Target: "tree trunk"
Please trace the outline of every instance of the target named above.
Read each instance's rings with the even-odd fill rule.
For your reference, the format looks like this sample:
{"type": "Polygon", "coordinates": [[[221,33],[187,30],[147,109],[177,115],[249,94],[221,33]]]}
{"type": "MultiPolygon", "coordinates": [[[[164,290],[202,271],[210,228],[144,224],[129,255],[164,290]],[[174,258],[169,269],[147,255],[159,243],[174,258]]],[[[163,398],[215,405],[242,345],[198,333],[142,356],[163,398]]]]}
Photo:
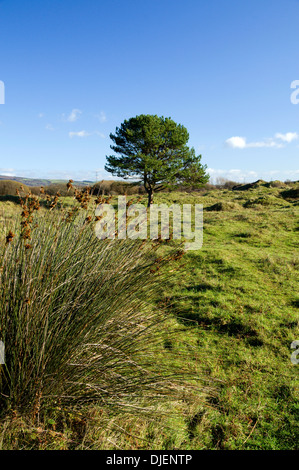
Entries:
{"type": "Polygon", "coordinates": [[[149,208],[153,203],[153,193],[152,189],[148,189],[148,203],[147,207],[149,208]]]}

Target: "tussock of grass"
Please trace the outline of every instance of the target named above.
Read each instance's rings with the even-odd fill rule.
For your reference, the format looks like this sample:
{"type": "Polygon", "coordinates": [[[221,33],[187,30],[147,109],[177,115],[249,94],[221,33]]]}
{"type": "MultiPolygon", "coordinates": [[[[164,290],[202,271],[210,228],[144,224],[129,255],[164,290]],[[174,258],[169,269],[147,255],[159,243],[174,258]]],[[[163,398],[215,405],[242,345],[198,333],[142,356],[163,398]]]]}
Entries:
{"type": "MultiPolygon", "coordinates": [[[[198,390],[199,380],[197,372],[184,355],[177,352],[175,358],[163,347],[164,339],[176,334],[176,328],[162,308],[152,307],[157,288],[167,276],[167,265],[181,256],[177,246],[173,249],[162,246],[161,242],[122,240],[98,240],[95,235],[91,216],[86,210],[60,211],[56,197],[49,201],[49,209],[41,210],[38,200],[28,197],[22,201],[22,214],[1,245],[0,300],[0,323],[1,339],[5,345],[5,364],[0,367],[0,389],[1,415],[4,420],[14,412],[19,419],[25,415],[33,427],[45,422],[50,412],[59,417],[61,408],[65,412],[95,405],[114,417],[121,413],[148,417],[153,420],[161,416],[163,403],[179,402],[188,392],[191,396],[195,386],[198,390]]],[[[84,197],[77,200],[85,206],[84,197]]],[[[165,408],[165,420],[169,414],[165,408]]]]}
{"type": "Polygon", "coordinates": [[[238,203],[232,202],[226,201],[228,202],[219,202],[211,206],[204,208],[208,211],[222,211],[237,210],[241,209],[241,207],[238,203]]]}

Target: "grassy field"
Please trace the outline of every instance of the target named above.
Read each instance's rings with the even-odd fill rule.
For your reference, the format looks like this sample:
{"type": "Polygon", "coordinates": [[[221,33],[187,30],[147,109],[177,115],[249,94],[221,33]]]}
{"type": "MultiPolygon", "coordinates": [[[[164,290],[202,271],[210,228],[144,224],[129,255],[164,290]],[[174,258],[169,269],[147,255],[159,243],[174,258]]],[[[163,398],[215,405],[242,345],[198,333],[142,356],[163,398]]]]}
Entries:
{"type": "Polygon", "coordinates": [[[223,380],[217,397],[211,400],[214,409],[208,409],[196,416],[192,437],[187,444],[194,448],[233,449],[294,449],[298,444],[299,405],[298,400],[298,367],[290,362],[290,343],[299,337],[298,324],[298,233],[297,202],[280,198],[280,190],[262,187],[248,191],[232,191],[214,192],[198,199],[206,209],[220,202],[220,210],[206,210],[204,214],[204,242],[201,251],[188,253],[185,271],[179,282],[173,280],[165,291],[171,304],[171,311],[179,318],[189,320],[186,341],[189,333],[196,336],[200,361],[211,376],[223,380]]]}
{"type": "MultiPolygon", "coordinates": [[[[204,238],[202,250],[187,252],[179,262],[161,269],[163,282],[159,283],[150,301],[153,310],[163,307],[169,318],[169,334],[163,337],[164,351],[156,350],[156,362],[174,361],[177,368],[186,366],[186,356],[189,368],[198,374],[200,384],[208,389],[186,395],[180,400],[158,405],[159,419],[150,420],[145,416],[118,414],[94,404],[72,413],[63,413],[64,426],[55,414],[45,416],[39,424],[18,413],[3,419],[0,429],[0,448],[148,449],[298,449],[299,398],[298,381],[299,366],[291,363],[291,342],[299,339],[298,316],[299,297],[298,292],[298,184],[274,185],[261,183],[253,187],[236,190],[216,190],[194,193],[161,193],[156,196],[155,203],[204,204],[204,238]],[[167,269],[167,276],[163,276],[163,269],[167,269]]],[[[20,207],[12,201],[1,201],[0,207],[2,239],[20,211],[20,207]]],[[[64,204],[71,206],[73,201],[65,197],[64,204]]]]}

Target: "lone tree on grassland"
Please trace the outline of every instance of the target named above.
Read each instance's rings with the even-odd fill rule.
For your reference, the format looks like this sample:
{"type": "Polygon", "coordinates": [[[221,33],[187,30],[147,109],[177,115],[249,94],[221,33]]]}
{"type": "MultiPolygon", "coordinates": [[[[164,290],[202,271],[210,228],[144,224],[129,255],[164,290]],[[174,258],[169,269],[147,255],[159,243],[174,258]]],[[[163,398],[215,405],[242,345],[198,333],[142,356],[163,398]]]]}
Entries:
{"type": "Polygon", "coordinates": [[[153,202],[153,193],[166,188],[174,188],[180,184],[188,186],[199,187],[206,183],[210,178],[206,173],[206,165],[201,165],[201,155],[196,157],[194,147],[190,149],[187,145],[189,135],[185,127],[176,123],[170,118],[159,117],[155,115],[140,115],[123,122],[110,137],[115,144],[109,147],[119,155],[106,156],[108,162],[105,166],[105,170],[116,176],[124,178],[136,177],[142,181],[148,196],[148,208],[153,202]]]}

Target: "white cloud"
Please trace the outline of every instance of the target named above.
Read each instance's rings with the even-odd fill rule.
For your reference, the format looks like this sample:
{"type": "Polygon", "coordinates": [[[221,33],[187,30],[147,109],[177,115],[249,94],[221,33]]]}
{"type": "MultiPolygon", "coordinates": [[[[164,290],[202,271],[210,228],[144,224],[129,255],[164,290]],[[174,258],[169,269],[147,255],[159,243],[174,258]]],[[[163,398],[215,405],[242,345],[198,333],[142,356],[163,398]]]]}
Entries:
{"type": "Polygon", "coordinates": [[[232,137],[226,140],[226,145],[232,148],[245,148],[246,146],[246,139],[242,137],[236,136],[234,137],[232,137]]]}
{"type": "Polygon", "coordinates": [[[211,178],[212,183],[216,181],[220,177],[233,181],[243,183],[252,182],[261,179],[266,181],[270,181],[276,179],[283,181],[287,179],[294,181],[298,180],[299,174],[299,170],[279,170],[257,171],[250,170],[232,169],[218,169],[208,168],[207,171],[211,178]]]}
{"type": "Polygon", "coordinates": [[[258,148],[269,147],[282,148],[283,146],[283,144],[273,141],[275,140],[269,139],[267,141],[253,142],[246,145],[247,148],[258,148]]]}
{"type": "Polygon", "coordinates": [[[103,112],[105,111],[101,111],[100,114],[95,115],[96,118],[102,123],[107,121],[107,118],[105,113],[103,112]]]}
{"type": "Polygon", "coordinates": [[[51,124],[47,124],[45,127],[45,129],[49,130],[50,131],[54,131],[54,129],[52,125],[51,124]]]}
{"type": "Polygon", "coordinates": [[[227,170],[219,169],[207,168],[207,172],[213,180],[213,179],[217,179],[219,177],[226,178],[226,179],[239,182],[244,181],[249,179],[250,181],[257,180],[258,178],[258,173],[254,171],[237,169],[231,169],[227,170]]]}
{"type": "Polygon", "coordinates": [[[12,168],[0,168],[0,174],[1,176],[5,176],[10,177],[15,176],[15,170],[12,168]]]}
{"type": "Polygon", "coordinates": [[[65,116],[63,113],[63,119],[69,122],[73,122],[77,121],[80,115],[81,113],[82,115],[82,111],[78,109],[73,109],[69,115],[65,118],[65,116]]]}
{"type": "Polygon", "coordinates": [[[91,135],[91,133],[89,133],[84,130],[76,132],[69,132],[69,137],[71,137],[71,138],[75,136],[80,137],[86,137],[91,135]]]}
{"type": "Polygon", "coordinates": [[[292,142],[294,140],[298,139],[299,135],[295,132],[289,132],[285,134],[280,133],[276,133],[275,136],[276,138],[288,143],[292,142]]]}
{"type": "Polygon", "coordinates": [[[106,138],[106,136],[102,133],[98,131],[97,131],[94,133],[102,138],[106,138]]]}
{"type": "Polygon", "coordinates": [[[44,117],[44,113],[39,113],[38,116],[39,118],[43,118],[44,117]]]}
{"type": "Polygon", "coordinates": [[[101,138],[105,138],[105,135],[102,133],[98,131],[90,132],[88,132],[84,130],[81,131],[76,132],[72,132],[74,131],[69,132],[69,137],[87,137],[93,135],[97,135],[101,137],[101,138]]]}
{"type": "MultiPolygon", "coordinates": [[[[263,141],[249,142],[248,144],[245,137],[235,136],[226,140],[225,143],[228,147],[237,149],[254,148],[281,148],[285,146],[282,143],[277,141],[273,138],[266,139],[263,141]]],[[[286,134],[276,134],[276,139],[279,139],[289,143],[296,138],[294,133],[288,133],[286,134]]]]}

